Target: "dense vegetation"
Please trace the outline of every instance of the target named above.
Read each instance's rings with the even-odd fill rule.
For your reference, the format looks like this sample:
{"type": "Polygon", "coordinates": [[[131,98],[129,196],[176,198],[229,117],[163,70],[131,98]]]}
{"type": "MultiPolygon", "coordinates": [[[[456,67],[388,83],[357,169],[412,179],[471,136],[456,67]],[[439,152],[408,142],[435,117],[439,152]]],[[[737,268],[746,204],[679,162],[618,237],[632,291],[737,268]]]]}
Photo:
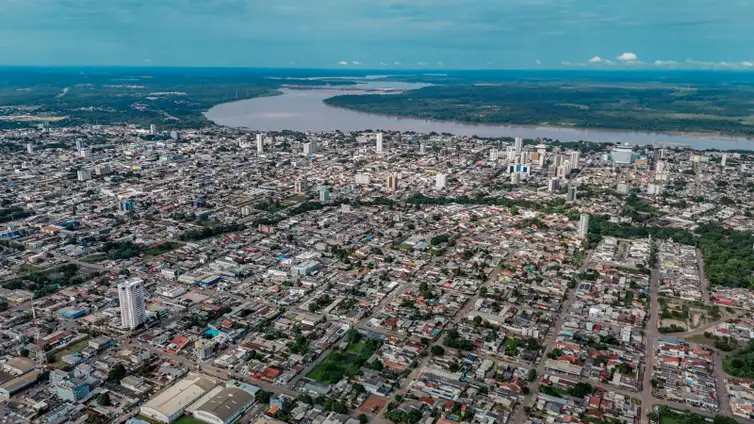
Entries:
{"type": "Polygon", "coordinates": [[[585,128],[609,128],[627,130],[678,132],[706,132],[754,136],[754,122],[750,117],[754,112],[754,106],[750,101],[754,93],[754,87],[741,85],[725,86],[722,81],[693,81],[685,86],[632,81],[607,83],[598,76],[593,80],[571,81],[503,81],[494,84],[476,85],[470,82],[448,85],[435,85],[395,95],[384,96],[362,95],[341,95],[324,100],[329,105],[368,112],[424,119],[447,120],[480,123],[570,126],[585,128]]]}
{"type": "Polygon", "coordinates": [[[179,236],[179,239],[183,241],[197,241],[223,234],[232,232],[243,231],[246,227],[242,224],[223,224],[213,227],[207,227],[197,230],[192,230],[185,232],[179,236]]]}
{"type": "Polygon", "coordinates": [[[181,243],[173,242],[167,242],[148,247],[136,244],[127,240],[126,242],[106,242],[100,250],[102,253],[101,259],[113,260],[128,259],[140,255],[151,256],[157,256],[175,249],[183,245],[181,243]]]}
{"type": "Polygon", "coordinates": [[[3,223],[16,220],[25,218],[32,215],[31,213],[20,207],[13,206],[13,207],[6,208],[0,209],[0,223],[3,223]]]}
{"type": "Polygon", "coordinates": [[[724,359],[723,364],[725,372],[732,376],[746,378],[754,379],[754,341],[750,341],[744,348],[734,354],[730,355],[724,359]]]}
{"type": "MultiPolygon", "coordinates": [[[[320,364],[309,373],[306,377],[328,384],[335,384],[343,378],[357,375],[360,369],[380,346],[381,343],[373,339],[361,340],[361,334],[352,328],[345,337],[348,344],[345,350],[337,350],[332,353],[320,364]]],[[[381,370],[382,364],[376,361],[368,366],[373,369],[381,370]]]]}
{"type": "Polygon", "coordinates": [[[704,417],[690,412],[683,412],[675,410],[663,405],[658,407],[656,412],[649,412],[648,417],[655,422],[659,421],[662,424],[739,424],[735,419],[728,417],[719,415],[714,418],[711,423],[704,417]]]}

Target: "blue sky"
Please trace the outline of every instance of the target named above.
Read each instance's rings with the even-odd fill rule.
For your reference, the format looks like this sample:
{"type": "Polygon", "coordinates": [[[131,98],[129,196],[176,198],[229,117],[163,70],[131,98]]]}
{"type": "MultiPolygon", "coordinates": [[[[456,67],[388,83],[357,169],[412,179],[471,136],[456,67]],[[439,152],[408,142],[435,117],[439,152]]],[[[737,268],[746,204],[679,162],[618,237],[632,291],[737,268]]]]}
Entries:
{"type": "Polygon", "coordinates": [[[47,0],[0,0],[0,65],[249,66],[253,67],[392,68],[438,68],[459,69],[482,68],[520,69],[597,68],[691,68],[754,69],[754,0],[47,0]]]}

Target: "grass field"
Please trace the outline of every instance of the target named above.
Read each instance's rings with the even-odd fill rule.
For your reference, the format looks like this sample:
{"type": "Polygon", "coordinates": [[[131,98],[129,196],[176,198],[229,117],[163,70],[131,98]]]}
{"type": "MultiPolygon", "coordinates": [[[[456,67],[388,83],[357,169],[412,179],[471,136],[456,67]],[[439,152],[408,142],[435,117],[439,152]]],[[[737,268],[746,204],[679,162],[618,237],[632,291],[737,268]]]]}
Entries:
{"type": "Polygon", "coordinates": [[[662,416],[660,418],[660,424],[682,424],[681,420],[676,417],[662,416]]]}
{"type": "Polygon", "coordinates": [[[320,364],[309,373],[307,377],[326,384],[332,384],[336,383],[346,376],[351,376],[358,375],[360,369],[379,347],[378,343],[367,340],[355,343],[351,343],[344,351],[336,351],[332,353],[320,364]]]}
{"type": "Polygon", "coordinates": [[[174,424],[205,424],[205,423],[190,416],[186,415],[184,415],[176,420],[175,422],[174,420],[174,424]]]}
{"type": "Polygon", "coordinates": [[[81,351],[88,347],[88,343],[89,339],[86,338],[61,350],[54,352],[55,362],[56,363],[52,365],[59,364],[63,364],[60,359],[64,356],[77,352],[81,351]]]}

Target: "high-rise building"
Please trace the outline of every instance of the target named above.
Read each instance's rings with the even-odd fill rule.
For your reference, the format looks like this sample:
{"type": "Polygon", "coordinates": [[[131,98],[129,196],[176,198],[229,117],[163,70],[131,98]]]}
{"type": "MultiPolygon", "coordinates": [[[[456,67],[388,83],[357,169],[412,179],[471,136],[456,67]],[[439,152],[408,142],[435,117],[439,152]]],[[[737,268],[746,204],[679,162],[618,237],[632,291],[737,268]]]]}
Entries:
{"type": "Polygon", "coordinates": [[[569,154],[570,169],[574,169],[579,167],[580,156],[580,152],[578,151],[574,151],[569,154]]]}
{"type": "Polygon", "coordinates": [[[436,189],[443,189],[446,187],[447,183],[447,175],[442,173],[438,173],[436,176],[436,186],[435,184],[436,189]]]}
{"type": "Polygon", "coordinates": [[[79,150],[85,148],[85,144],[84,140],[80,139],[77,139],[75,143],[76,149],[79,150]]]}
{"type": "Polygon", "coordinates": [[[506,149],[506,160],[510,162],[512,162],[516,160],[518,156],[517,155],[514,147],[512,146],[507,146],[506,149]]]}
{"type": "Polygon", "coordinates": [[[86,181],[91,179],[91,172],[85,169],[81,169],[77,171],[77,177],[78,181],[86,181]]]}
{"type": "Polygon", "coordinates": [[[538,152],[538,164],[540,167],[544,167],[546,160],[546,153],[544,152],[538,152]]]}
{"type": "Polygon", "coordinates": [[[104,165],[99,165],[95,167],[95,174],[98,176],[104,176],[109,174],[113,171],[108,166],[104,165]]]}
{"type": "Polygon", "coordinates": [[[177,131],[173,130],[170,133],[170,138],[174,140],[178,140],[179,138],[179,133],[177,131]]]}
{"type": "Polygon", "coordinates": [[[319,193],[320,202],[329,202],[331,199],[331,195],[328,189],[324,187],[320,188],[319,193]]]}
{"type": "Polygon", "coordinates": [[[521,153],[523,149],[523,138],[521,137],[515,137],[514,145],[515,153],[515,157],[520,157],[521,153]]]}
{"type": "Polygon", "coordinates": [[[262,154],[264,151],[264,136],[260,133],[259,132],[256,136],[256,142],[257,154],[262,154]]]}
{"type": "Polygon", "coordinates": [[[727,157],[728,157],[727,153],[723,153],[722,155],[721,162],[721,166],[724,167],[726,166],[727,161],[727,157]]]}
{"type": "Polygon", "coordinates": [[[553,178],[549,180],[548,187],[548,191],[551,192],[555,192],[559,190],[560,188],[560,179],[558,178],[553,178]]]}
{"type": "Polygon", "coordinates": [[[157,131],[157,128],[155,124],[151,124],[150,127],[150,134],[152,135],[156,135],[157,131]]]}
{"type": "Polygon", "coordinates": [[[303,148],[304,154],[308,155],[312,155],[317,153],[318,149],[317,143],[315,141],[311,141],[311,142],[304,143],[303,148]]]}
{"type": "Polygon", "coordinates": [[[519,163],[525,164],[529,163],[529,156],[528,152],[521,152],[519,156],[519,163]]]}
{"type": "Polygon", "coordinates": [[[494,148],[490,150],[490,155],[489,157],[490,161],[494,161],[498,160],[499,154],[499,150],[494,148]]]}
{"type": "Polygon", "coordinates": [[[356,174],[355,178],[356,184],[363,185],[369,185],[371,182],[371,178],[368,174],[358,173],[360,174],[356,174]]]}
{"type": "Polygon", "coordinates": [[[630,188],[628,184],[624,183],[618,183],[616,187],[617,192],[620,194],[628,195],[630,188]]]}
{"type": "Polygon", "coordinates": [[[142,280],[138,278],[134,278],[118,285],[118,289],[120,305],[122,327],[131,330],[135,329],[144,323],[146,319],[144,289],[142,284],[142,280]]]}
{"type": "Polygon", "coordinates": [[[80,148],[79,151],[80,157],[85,158],[90,158],[92,155],[92,149],[90,148],[80,148]]]}
{"type": "Polygon", "coordinates": [[[424,143],[420,144],[420,149],[419,153],[422,155],[425,155],[426,153],[426,147],[424,143]]]}
{"type": "Polygon", "coordinates": [[[580,216],[579,224],[578,229],[578,233],[579,237],[584,238],[586,238],[588,234],[589,223],[590,215],[583,212],[580,216]]]}
{"type": "Polygon", "coordinates": [[[26,145],[26,149],[28,154],[33,154],[34,152],[34,148],[32,143],[27,143],[26,145]]]}
{"type": "Polygon", "coordinates": [[[662,186],[657,184],[648,184],[647,191],[648,195],[658,195],[662,193],[662,186]]]}
{"type": "Polygon", "coordinates": [[[294,182],[294,193],[297,194],[303,194],[306,189],[304,180],[298,179],[294,182]]]}
{"type": "Polygon", "coordinates": [[[383,153],[383,132],[382,134],[381,132],[376,134],[376,152],[379,153],[383,153]]]}
{"type": "Polygon", "coordinates": [[[575,187],[569,187],[567,192],[567,196],[566,201],[569,202],[575,202],[577,199],[577,188],[575,187]]]}
{"type": "Polygon", "coordinates": [[[392,191],[397,191],[398,187],[398,175],[394,173],[392,173],[388,175],[386,183],[387,187],[392,191]]]}

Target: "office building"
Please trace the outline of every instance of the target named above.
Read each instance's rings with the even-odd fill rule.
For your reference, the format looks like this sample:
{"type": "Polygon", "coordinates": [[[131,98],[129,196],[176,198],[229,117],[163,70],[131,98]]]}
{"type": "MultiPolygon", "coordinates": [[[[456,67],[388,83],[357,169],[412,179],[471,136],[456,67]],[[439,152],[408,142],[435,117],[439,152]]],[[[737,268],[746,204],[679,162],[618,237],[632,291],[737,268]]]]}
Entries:
{"type": "Polygon", "coordinates": [[[179,133],[177,131],[173,130],[170,133],[170,138],[177,141],[179,138],[179,133]]]}
{"type": "Polygon", "coordinates": [[[510,162],[512,162],[516,160],[518,156],[517,155],[514,147],[512,146],[507,146],[506,149],[506,160],[510,162]]]}
{"type": "Polygon", "coordinates": [[[521,152],[519,156],[519,163],[525,164],[529,163],[529,156],[528,152],[521,152]]]}
{"type": "Polygon", "coordinates": [[[377,133],[376,136],[376,152],[379,153],[383,153],[383,133],[377,133]]]}
{"type": "Polygon", "coordinates": [[[723,153],[722,155],[721,162],[721,166],[724,167],[726,166],[727,162],[727,157],[728,157],[727,153],[723,153]]]}
{"type": "Polygon", "coordinates": [[[91,172],[85,169],[81,169],[77,171],[77,177],[78,181],[87,181],[91,179],[91,172]]]}
{"type": "Polygon", "coordinates": [[[523,147],[523,138],[521,137],[515,137],[514,142],[515,157],[520,157],[523,147]]]}
{"type": "Polygon", "coordinates": [[[79,150],[85,148],[85,142],[81,139],[77,139],[75,143],[76,149],[79,150]]]}
{"type": "Polygon", "coordinates": [[[294,183],[294,193],[297,194],[302,194],[304,193],[306,189],[306,185],[304,181],[300,179],[297,179],[294,183]]]}
{"type": "Polygon", "coordinates": [[[371,182],[371,178],[368,174],[358,173],[360,174],[356,174],[355,179],[356,184],[361,185],[369,185],[371,182]]]}
{"type": "Polygon", "coordinates": [[[426,153],[426,147],[424,143],[420,144],[420,148],[419,152],[421,155],[425,155],[426,153]]]}
{"type": "Polygon", "coordinates": [[[577,199],[577,188],[575,187],[569,187],[567,193],[566,201],[569,202],[575,202],[577,199]]]}
{"type": "Polygon", "coordinates": [[[440,173],[436,175],[436,181],[435,188],[439,190],[439,189],[443,189],[446,187],[447,183],[447,175],[442,173],[440,173]]]}
{"type": "Polygon", "coordinates": [[[490,161],[494,161],[498,160],[499,154],[499,153],[498,149],[494,149],[494,148],[490,150],[490,155],[489,157],[490,161]]]}
{"type": "Polygon", "coordinates": [[[91,158],[92,154],[92,149],[90,148],[80,148],[79,151],[80,157],[85,158],[91,158]]]}
{"type": "Polygon", "coordinates": [[[264,151],[264,139],[263,134],[260,133],[256,134],[256,144],[257,154],[262,154],[264,151]]]}
{"type": "Polygon", "coordinates": [[[662,186],[657,184],[648,184],[647,191],[648,195],[658,195],[662,193],[662,186]]]}
{"type": "Polygon", "coordinates": [[[120,203],[119,211],[123,212],[129,212],[134,210],[135,208],[135,204],[133,200],[130,199],[128,200],[120,203]]]}
{"type": "Polygon", "coordinates": [[[150,126],[150,134],[152,135],[156,135],[157,133],[157,129],[156,125],[152,124],[150,126]]]}
{"type": "Polygon", "coordinates": [[[544,152],[538,152],[538,165],[543,168],[546,162],[546,153],[544,152]]]}
{"type": "Polygon", "coordinates": [[[397,191],[398,187],[398,175],[394,173],[392,173],[388,175],[387,179],[386,184],[389,190],[393,191],[397,191]]]}
{"type": "Polygon", "coordinates": [[[324,187],[320,188],[319,193],[320,202],[329,202],[331,199],[331,195],[328,189],[324,187]]]}
{"type": "Polygon", "coordinates": [[[95,174],[98,176],[103,176],[108,175],[113,171],[107,166],[103,165],[99,165],[95,167],[95,174]]]}
{"type": "Polygon", "coordinates": [[[142,280],[138,278],[134,278],[118,285],[118,290],[120,303],[120,307],[122,327],[131,330],[135,329],[144,323],[146,319],[144,289],[142,284],[142,280]]]}
{"type": "Polygon", "coordinates": [[[578,229],[578,233],[579,237],[584,238],[586,238],[588,234],[588,231],[590,215],[588,214],[582,213],[580,216],[579,224],[578,229]]]}
{"type": "Polygon", "coordinates": [[[32,143],[27,143],[26,145],[26,149],[28,154],[33,154],[34,152],[34,148],[32,143]]]}

